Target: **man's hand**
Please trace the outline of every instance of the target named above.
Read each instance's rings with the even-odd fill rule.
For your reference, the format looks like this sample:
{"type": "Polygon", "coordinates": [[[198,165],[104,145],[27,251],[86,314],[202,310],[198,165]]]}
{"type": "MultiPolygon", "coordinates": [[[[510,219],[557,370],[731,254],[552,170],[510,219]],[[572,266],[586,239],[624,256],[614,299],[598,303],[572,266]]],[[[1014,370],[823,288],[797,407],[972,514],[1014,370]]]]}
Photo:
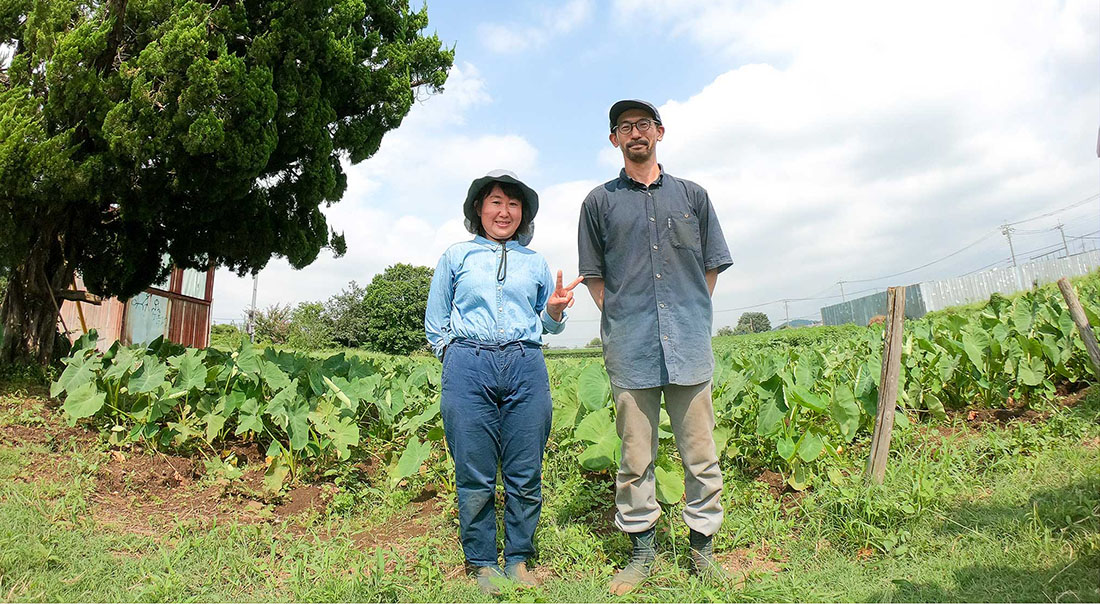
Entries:
{"type": "Polygon", "coordinates": [[[563,272],[559,270],[557,274],[556,285],[555,289],[548,299],[546,310],[551,317],[556,321],[560,321],[564,310],[574,304],[574,298],[573,289],[584,280],[584,276],[580,276],[567,286],[563,286],[563,272]]]}
{"type": "Polygon", "coordinates": [[[589,277],[585,279],[585,283],[595,303],[602,313],[603,308],[604,294],[604,282],[603,278],[589,277]]]}

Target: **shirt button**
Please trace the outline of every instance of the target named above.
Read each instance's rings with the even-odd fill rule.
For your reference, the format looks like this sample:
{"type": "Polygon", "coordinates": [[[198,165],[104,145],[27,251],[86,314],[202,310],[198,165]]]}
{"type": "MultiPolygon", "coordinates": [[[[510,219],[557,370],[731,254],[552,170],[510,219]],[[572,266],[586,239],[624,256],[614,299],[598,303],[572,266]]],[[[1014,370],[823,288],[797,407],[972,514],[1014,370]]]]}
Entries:
{"type": "Polygon", "coordinates": [[[658,279],[660,279],[662,277],[660,273],[658,273],[654,276],[658,279]]]}
{"type": "Polygon", "coordinates": [[[666,308],[667,308],[667,305],[664,303],[660,303],[659,305],[661,309],[666,308]]]}
{"type": "Polygon", "coordinates": [[[653,250],[657,250],[658,248],[658,246],[657,245],[653,245],[652,248],[653,250]]]}
{"type": "Polygon", "coordinates": [[[502,312],[503,311],[503,307],[498,307],[498,311],[502,312]]]}
{"type": "Polygon", "coordinates": [[[669,339],[668,335],[664,335],[663,337],[662,335],[663,340],[667,341],[669,339]]]}
{"type": "Polygon", "coordinates": [[[684,217],[684,218],[688,218],[690,217],[688,213],[687,215],[685,212],[684,217]]]}
{"type": "MultiPolygon", "coordinates": [[[[498,329],[499,333],[503,333],[505,331],[502,329],[498,329]]],[[[666,338],[667,340],[667,335],[666,338]]]]}
{"type": "Polygon", "coordinates": [[[649,218],[650,223],[651,222],[655,222],[655,218],[651,216],[649,218]]]}

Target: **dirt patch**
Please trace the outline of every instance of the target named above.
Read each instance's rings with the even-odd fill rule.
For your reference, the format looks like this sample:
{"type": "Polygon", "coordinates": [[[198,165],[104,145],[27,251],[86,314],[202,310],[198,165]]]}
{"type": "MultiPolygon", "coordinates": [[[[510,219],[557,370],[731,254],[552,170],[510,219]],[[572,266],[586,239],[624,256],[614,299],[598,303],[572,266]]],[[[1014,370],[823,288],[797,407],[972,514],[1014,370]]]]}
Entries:
{"type": "Polygon", "coordinates": [[[1095,437],[1096,438],[1082,440],[1081,446],[1092,449],[1100,449],[1100,437],[1095,437]]]}
{"type": "Polygon", "coordinates": [[[987,425],[1002,425],[1012,422],[1020,422],[1037,423],[1045,420],[1049,417],[1049,413],[1042,413],[1026,407],[1009,407],[998,409],[975,409],[963,410],[959,413],[970,427],[977,428],[987,425]]]}
{"type": "Polygon", "coordinates": [[[779,551],[772,551],[765,547],[760,549],[740,548],[726,552],[715,552],[715,558],[734,579],[736,588],[741,588],[750,576],[756,574],[774,574],[782,571],[784,558],[779,551]]]}
{"type": "Polygon", "coordinates": [[[195,460],[156,453],[151,455],[134,453],[128,454],[113,449],[110,453],[111,462],[101,468],[98,475],[99,481],[98,490],[116,493],[139,492],[145,495],[167,495],[172,489],[191,484],[201,475],[195,460]]]}
{"type": "Polygon", "coordinates": [[[315,511],[322,514],[326,508],[327,498],[326,493],[321,487],[310,485],[294,488],[284,496],[283,503],[275,507],[274,512],[277,517],[288,517],[306,512],[315,511]]]}
{"type": "Polygon", "coordinates": [[[441,513],[445,504],[432,488],[428,487],[411,502],[410,507],[381,525],[357,533],[352,537],[358,548],[366,550],[405,543],[409,540],[426,535],[436,527],[434,521],[441,513]],[[425,496],[428,492],[432,493],[431,497],[425,496]]]}
{"type": "Polygon", "coordinates": [[[768,485],[768,491],[775,499],[780,499],[784,493],[788,492],[790,488],[785,479],[781,474],[768,470],[764,470],[754,479],[768,485]]]}
{"type": "Polygon", "coordinates": [[[221,458],[228,460],[235,460],[238,465],[258,465],[263,463],[266,458],[266,453],[259,443],[248,443],[236,441],[232,441],[222,445],[221,458]]]}
{"type": "Polygon", "coordinates": [[[0,445],[19,447],[30,445],[36,445],[43,446],[52,451],[56,451],[65,446],[75,439],[79,442],[82,448],[97,442],[97,436],[80,428],[47,423],[43,425],[35,425],[13,424],[0,426],[0,445]]]}

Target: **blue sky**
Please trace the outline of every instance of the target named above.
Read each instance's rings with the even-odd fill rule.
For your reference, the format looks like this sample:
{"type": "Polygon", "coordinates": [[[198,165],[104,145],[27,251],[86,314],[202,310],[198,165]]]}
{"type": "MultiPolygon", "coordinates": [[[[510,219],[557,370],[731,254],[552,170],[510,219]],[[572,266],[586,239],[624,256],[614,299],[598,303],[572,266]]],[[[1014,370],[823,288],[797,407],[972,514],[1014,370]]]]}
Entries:
{"type": "MultiPolygon", "coordinates": [[[[542,202],[532,246],[569,277],[576,272],[576,219],[585,193],[617,174],[622,158],[607,142],[607,107],[618,98],[646,98],[660,107],[667,131],[657,156],[670,173],[695,180],[710,191],[736,264],[718,279],[714,328],[733,324],[748,306],[768,313],[775,325],[784,319],[783,298],[816,298],[790,303],[790,317],[815,316],[821,306],[840,300],[840,281],[869,279],[917,267],[979,242],[943,261],[901,277],[846,284],[846,293],[960,275],[988,265],[1007,265],[1008,245],[996,226],[1037,216],[1087,200],[1079,206],[1018,225],[1013,241],[1020,259],[1043,253],[1062,239],[1053,227],[1061,220],[1073,247],[1095,246],[1100,229],[1100,164],[1096,153],[1100,108],[1100,6],[1094,1],[883,2],[795,0],[771,2],[725,2],[718,0],[573,0],[558,3],[437,1],[428,4],[430,30],[456,49],[455,64],[444,91],[418,102],[400,128],[388,134],[376,156],[348,169],[349,188],[342,201],[326,211],[332,226],[348,235],[348,255],[336,260],[326,253],[301,272],[275,258],[259,276],[258,307],[328,299],[353,280],[362,284],[396,261],[433,266],[447,245],[468,237],[461,225],[461,202],[470,181],[492,168],[510,168],[539,191],[542,202]]],[[[251,299],[252,282],[220,269],[215,280],[215,322],[240,321],[251,299]]],[[[555,346],[579,345],[598,335],[598,311],[582,290],[565,333],[548,339],[555,346]]]]}

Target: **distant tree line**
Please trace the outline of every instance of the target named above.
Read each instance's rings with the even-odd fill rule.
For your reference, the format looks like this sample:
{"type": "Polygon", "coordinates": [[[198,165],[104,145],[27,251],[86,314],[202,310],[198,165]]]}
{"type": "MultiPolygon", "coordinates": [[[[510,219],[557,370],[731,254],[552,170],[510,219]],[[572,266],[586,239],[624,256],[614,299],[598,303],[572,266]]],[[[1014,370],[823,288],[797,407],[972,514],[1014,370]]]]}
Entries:
{"type": "Polygon", "coordinates": [[[718,336],[726,336],[765,332],[771,330],[770,320],[764,312],[745,312],[740,317],[736,327],[725,326],[719,329],[717,333],[718,336]]]}
{"type": "MultiPolygon", "coordinates": [[[[257,311],[254,319],[256,342],[310,350],[340,346],[365,349],[392,354],[407,354],[427,347],[424,335],[423,322],[433,268],[399,263],[389,267],[374,277],[365,288],[352,280],[345,289],[323,302],[303,302],[295,306],[277,304],[257,311]]],[[[234,325],[217,325],[212,328],[212,344],[235,347],[246,334],[234,325]]]]}

